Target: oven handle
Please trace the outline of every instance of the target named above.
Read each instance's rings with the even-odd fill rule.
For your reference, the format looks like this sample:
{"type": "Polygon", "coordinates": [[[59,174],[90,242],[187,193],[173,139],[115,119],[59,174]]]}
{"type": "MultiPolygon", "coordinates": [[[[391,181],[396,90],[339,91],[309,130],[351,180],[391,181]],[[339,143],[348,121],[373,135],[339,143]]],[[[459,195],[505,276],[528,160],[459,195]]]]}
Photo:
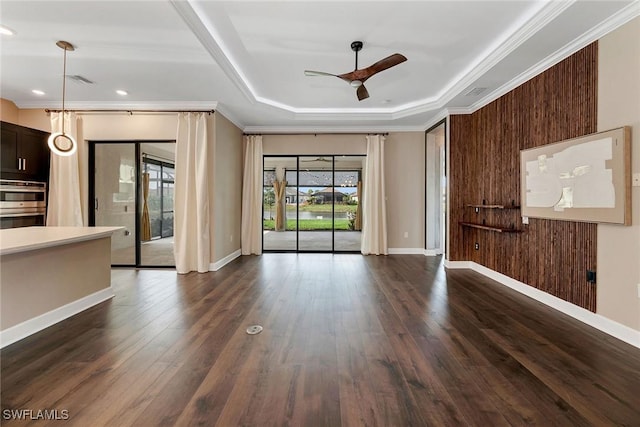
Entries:
{"type": "Polygon", "coordinates": [[[0,186],[0,191],[3,192],[40,192],[44,193],[46,191],[45,188],[38,188],[18,187],[14,187],[0,186]]]}
{"type": "Polygon", "coordinates": [[[27,213],[12,213],[0,214],[0,218],[22,217],[33,216],[45,216],[45,212],[31,212],[27,213]]]}

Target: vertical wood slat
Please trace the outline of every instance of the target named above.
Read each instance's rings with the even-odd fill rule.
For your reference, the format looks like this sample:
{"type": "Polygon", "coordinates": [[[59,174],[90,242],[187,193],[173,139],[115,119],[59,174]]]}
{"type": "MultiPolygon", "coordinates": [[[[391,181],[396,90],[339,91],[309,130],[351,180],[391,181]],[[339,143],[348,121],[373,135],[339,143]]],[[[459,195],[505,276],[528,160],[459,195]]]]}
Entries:
{"type": "Polygon", "coordinates": [[[596,306],[596,287],[586,281],[586,269],[596,269],[596,224],[530,218],[529,226],[521,226],[520,210],[485,211],[477,214],[465,205],[481,203],[510,204],[512,200],[520,202],[520,150],[548,144],[597,132],[597,41],[470,115],[453,115],[450,119],[450,211],[451,231],[449,244],[451,260],[468,260],[473,261],[582,307],[595,312],[596,306]],[[458,226],[459,221],[481,222],[483,218],[492,225],[514,224],[526,228],[526,233],[495,233],[458,226]],[[473,249],[476,242],[480,244],[480,250],[473,249]]]}

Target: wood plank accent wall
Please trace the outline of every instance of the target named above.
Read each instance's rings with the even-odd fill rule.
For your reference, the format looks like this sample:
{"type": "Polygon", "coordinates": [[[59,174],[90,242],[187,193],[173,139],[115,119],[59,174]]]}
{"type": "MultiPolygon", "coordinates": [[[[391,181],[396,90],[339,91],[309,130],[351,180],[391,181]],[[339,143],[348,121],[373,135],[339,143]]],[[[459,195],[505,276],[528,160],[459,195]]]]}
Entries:
{"type": "Polygon", "coordinates": [[[450,218],[451,224],[450,247],[450,259],[473,261],[570,302],[595,312],[596,286],[586,281],[586,269],[596,269],[596,224],[537,219],[531,218],[529,225],[521,225],[520,209],[482,209],[477,213],[468,204],[512,204],[520,205],[520,150],[539,146],[592,133],[597,131],[597,41],[481,109],[470,115],[454,115],[450,117],[450,218]],[[525,231],[521,233],[500,233],[459,226],[460,221],[483,223],[490,225],[514,226],[525,231]],[[473,248],[477,241],[479,250],[473,248]]]}

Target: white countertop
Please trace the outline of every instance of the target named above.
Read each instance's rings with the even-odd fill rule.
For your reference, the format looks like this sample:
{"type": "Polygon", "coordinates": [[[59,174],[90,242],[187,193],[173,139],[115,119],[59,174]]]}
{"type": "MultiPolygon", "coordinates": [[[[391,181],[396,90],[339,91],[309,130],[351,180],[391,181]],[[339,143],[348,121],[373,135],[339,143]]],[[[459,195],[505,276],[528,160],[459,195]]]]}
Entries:
{"type": "Polygon", "coordinates": [[[114,232],[125,227],[38,227],[27,227],[7,229],[0,230],[0,255],[5,255],[58,246],[78,242],[106,237],[110,236],[114,232]]]}

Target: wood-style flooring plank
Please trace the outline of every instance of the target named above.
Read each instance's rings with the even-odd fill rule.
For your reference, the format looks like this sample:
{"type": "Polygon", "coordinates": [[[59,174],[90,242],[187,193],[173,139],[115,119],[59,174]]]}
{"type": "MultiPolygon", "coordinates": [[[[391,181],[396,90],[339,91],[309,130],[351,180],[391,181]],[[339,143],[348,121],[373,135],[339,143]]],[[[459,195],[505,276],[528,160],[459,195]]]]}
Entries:
{"type": "MultiPolygon", "coordinates": [[[[640,351],[469,270],[444,270],[441,257],[308,254],[270,254],[239,258],[215,273],[178,275],[170,270],[112,270],[112,282],[116,297],[0,351],[1,371],[1,409],[68,410],[70,426],[276,425],[293,426],[488,426],[554,425],[567,426],[640,425],[640,351]],[[265,331],[253,337],[245,333],[247,326],[261,324],[265,331]]],[[[60,421],[2,419],[3,426],[61,425],[60,421]]]]}

